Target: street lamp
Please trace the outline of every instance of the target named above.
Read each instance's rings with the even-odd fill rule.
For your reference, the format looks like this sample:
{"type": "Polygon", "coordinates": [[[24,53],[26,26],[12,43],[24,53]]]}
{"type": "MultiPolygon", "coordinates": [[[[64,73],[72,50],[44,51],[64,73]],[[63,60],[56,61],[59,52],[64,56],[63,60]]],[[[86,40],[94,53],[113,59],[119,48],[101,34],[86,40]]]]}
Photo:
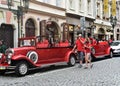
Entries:
{"type": "Polygon", "coordinates": [[[21,19],[21,29],[22,31],[23,21],[23,14],[28,12],[29,6],[29,0],[20,0],[20,3],[17,7],[17,9],[15,9],[12,7],[16,4],[13,4],[13,0],[7,0],[8,4],[6,5],[8,5],[8,9],[11,11],[16,15],[17,15],[18,25],[18,39],[20,36],[20,17],[21,19]]]}
{"type": "Polygon", "coordinates": [[[110,22],[112,26],[113,30],[113,37],[115,40],[115,32],[114,28],[117,23],[117,19],[116,16],[112,16],[111,14],[110,18],[110,22]]]}

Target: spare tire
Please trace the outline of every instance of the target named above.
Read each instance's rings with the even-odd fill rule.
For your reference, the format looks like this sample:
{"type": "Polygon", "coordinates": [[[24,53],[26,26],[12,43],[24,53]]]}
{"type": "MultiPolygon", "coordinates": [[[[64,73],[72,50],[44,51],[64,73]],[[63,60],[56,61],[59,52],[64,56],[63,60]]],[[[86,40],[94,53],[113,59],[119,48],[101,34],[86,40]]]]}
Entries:
{"type": "Polygon", "coordinates": [[[35,51],[31,51],[27,53],[27,57],[32,61],[35,63],[37,63],[38,59],[38,55],[35,51]]]}

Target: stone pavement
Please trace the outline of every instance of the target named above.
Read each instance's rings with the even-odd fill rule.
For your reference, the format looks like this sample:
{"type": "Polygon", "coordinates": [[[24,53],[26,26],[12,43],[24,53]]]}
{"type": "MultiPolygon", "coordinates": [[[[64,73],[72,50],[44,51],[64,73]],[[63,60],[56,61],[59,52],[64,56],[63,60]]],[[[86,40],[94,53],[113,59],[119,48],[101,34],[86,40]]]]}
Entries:
{"type": "Polygon", "coordinates": [[[72,67],[65,68],[63,69],[53,70],[41,73],[40,72],[33,74],[27,75],[24,77],[15,77],[14,75],[12,76],[0,76],[0,86],[120,86],[120,59],[118,56],[117,58],[107,59],[99,61],[93,63],[94,65],[92,69],[88,68],[90,69],[79,68],[77,67],[78,65],[77,63],[76,66],[72,67]]]}

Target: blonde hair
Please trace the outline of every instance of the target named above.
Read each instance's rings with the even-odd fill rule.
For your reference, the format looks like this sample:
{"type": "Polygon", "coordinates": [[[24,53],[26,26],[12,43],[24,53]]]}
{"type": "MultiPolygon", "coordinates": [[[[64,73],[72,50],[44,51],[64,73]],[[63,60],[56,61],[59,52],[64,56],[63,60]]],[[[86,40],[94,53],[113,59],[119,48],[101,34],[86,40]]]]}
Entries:
{"type": "Polygon", "coordinates": [[[87,42],[91,43],[90,39],[88,38],[90,37],[86,37],[85,40],[85,44],[87,42]]]}

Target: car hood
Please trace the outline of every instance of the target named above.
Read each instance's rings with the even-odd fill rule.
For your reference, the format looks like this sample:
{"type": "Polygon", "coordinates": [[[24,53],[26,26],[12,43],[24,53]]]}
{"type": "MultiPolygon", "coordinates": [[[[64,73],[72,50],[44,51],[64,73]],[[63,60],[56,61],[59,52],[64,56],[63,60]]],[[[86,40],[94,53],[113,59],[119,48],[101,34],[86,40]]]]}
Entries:
{"type": "Polygon", "coordinates": [[[19,47],[17,48],[11,48],[14,49],[16,52],[16,50],[20,50],[29,49],[34,49],[36,47],[19,47]]]}
{"type": "Polygon", "coordinates": [[[120,47],[118,46],[109,46],[113,49],[120,49],[120,47]]]}
{"type": "Polygon", "coordinates": [[[17,48],[12,48],[9,50],[13,50],[15,55],[20,54],[21,54],[25,55],[28,51],[35,50],[35,47],[19,47],[17,48]]]}

